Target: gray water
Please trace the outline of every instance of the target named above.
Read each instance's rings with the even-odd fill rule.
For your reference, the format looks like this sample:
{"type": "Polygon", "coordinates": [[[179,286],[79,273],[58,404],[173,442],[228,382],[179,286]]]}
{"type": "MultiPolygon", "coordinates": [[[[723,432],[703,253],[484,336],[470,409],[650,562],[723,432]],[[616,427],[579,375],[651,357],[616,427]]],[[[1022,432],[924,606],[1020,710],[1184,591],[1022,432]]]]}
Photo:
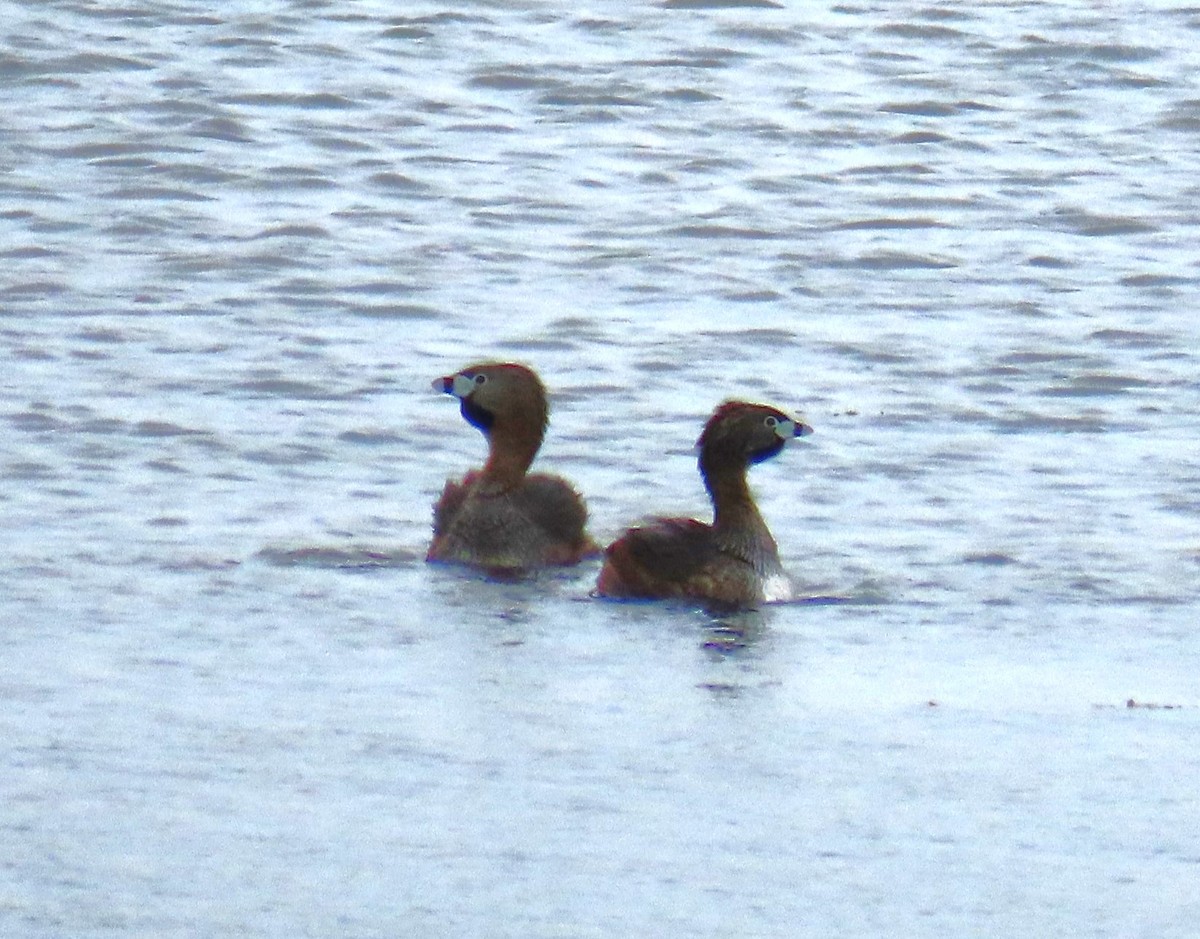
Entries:
{"type": "Polygon", "coordinates": [[[1200,577],[1200,11],[1164,4],[1059,2],[805,4],[710,0],[569,3],[0,2],[0,298],[3,569],[0,591],[0,931],[6,936],[996,936],[1193,937],[1200,909],[1198,581],[1200,577]],[[691,608],[602,602],[589,596],[598,565],[505,585],[421,561],[441,483],[482,460],[483,441],[429,381],[479,358],[517,359],[537,367],[554,394],[551,432],[538,465],[576,481],[605,542],[646,513],[706,513],[691,446],[713,405],[734,396],[801,413],[817,432],[752,473],[761,505],[806,601],[719,620],[691,608]]]}

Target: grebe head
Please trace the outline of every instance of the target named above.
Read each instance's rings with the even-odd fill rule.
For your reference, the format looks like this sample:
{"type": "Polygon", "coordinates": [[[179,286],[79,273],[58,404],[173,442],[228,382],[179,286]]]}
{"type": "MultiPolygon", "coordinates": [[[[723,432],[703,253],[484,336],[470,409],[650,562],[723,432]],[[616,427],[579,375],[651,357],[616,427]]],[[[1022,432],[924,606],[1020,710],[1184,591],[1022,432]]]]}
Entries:
{"type": "Polygon", "coordinates": [[[813,434],[811,427],[770,406],[738,401],[728,401],[718,407],[708,421],[697,443],[703,464],[712,462],[750,464],[761,462],[778,454],[790,439],[813,434]]]}
{"type": "Polygon", "coordinates": [[[521,425],[541,437],[548,419],[548,405],[545,389],[537,375],[530,368],[514,363],[479,363],[465,368],[454,374],[433,381],[433,389],[459,398],[463,418],[489,436],[496,425],[521,425]]]}

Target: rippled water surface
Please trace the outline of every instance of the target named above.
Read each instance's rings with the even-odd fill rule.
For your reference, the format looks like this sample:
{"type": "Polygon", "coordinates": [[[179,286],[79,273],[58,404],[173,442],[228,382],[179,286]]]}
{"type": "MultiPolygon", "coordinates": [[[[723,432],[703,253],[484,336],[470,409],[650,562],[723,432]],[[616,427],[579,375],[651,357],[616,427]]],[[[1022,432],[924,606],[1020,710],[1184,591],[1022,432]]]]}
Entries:
{"type": "Polygon", "coordinates": [[[0,2],[0,313],[3,563],[0,647],[0,929],[5,935],[1004,936],[1191,937],[1197,922],[1200,624],[1200,12],[1163,3],[803,4],[762,0],[554,3],[0,2]],[[495,357],[533,364],[553,391],[552,427],[539,464],[578,483],[602,541],[647,512],[705,514],[692,445],[708,412],[728,396],[765,401],[802,413],[817,432],[752,474],[786,564],[810,600],[719,620],[699,610],[592,600],[596,564],[520,583],[496,583],[422,562],[441,482],[480,461],[484,442],[428,382],[470,361],[495,357]]]}

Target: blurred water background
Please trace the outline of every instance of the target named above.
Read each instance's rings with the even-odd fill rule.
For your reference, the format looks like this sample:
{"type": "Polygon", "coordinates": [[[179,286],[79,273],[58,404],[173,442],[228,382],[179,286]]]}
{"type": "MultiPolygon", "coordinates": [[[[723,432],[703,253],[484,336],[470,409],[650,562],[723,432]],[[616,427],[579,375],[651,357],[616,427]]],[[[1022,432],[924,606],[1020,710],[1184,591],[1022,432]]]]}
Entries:
{"type": "Polygon", "coordinates": [[[5,936],[997,936],[1192,937],[1200,912],[1198,580],[1200,576],[1200,10],[1161,2],[807,3],[760,0],[361,2],[0,1],[0,461],[0,842],[0,930],[5,936]],[[690,609],[592,600],[596,566],[506,585],[423,563],[432,505],[444,479],[480,462],[484,442],[429,380],[484,357],[534,365],[553,391],[552,427],[539,466],[569,476],[587,496],[601,541],[648,512],[706,513],[691,446],[715,403],[739,396],[801,412],[817,433],[753,472],[762,508],[808,601],[723,619],[690,609]]]}

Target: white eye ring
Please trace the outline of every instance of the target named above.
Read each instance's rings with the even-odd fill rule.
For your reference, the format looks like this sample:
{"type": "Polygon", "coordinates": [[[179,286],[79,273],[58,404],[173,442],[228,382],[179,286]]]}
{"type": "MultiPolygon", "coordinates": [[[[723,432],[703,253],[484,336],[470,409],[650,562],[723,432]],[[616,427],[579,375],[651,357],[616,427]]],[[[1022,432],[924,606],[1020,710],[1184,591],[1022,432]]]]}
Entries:
{"type": "Polygon", "coordinates": [[[486,383],[488,379],[486,374],[476,374],[473,380],[475,385],[480,386],[486,383]]]}
{"type": "Polygon", "coordinates": [[[764,421],[765,426],[769,428],[773,429],[777,427],[779,422],[774,416],[767,416],[764,421]]]}

